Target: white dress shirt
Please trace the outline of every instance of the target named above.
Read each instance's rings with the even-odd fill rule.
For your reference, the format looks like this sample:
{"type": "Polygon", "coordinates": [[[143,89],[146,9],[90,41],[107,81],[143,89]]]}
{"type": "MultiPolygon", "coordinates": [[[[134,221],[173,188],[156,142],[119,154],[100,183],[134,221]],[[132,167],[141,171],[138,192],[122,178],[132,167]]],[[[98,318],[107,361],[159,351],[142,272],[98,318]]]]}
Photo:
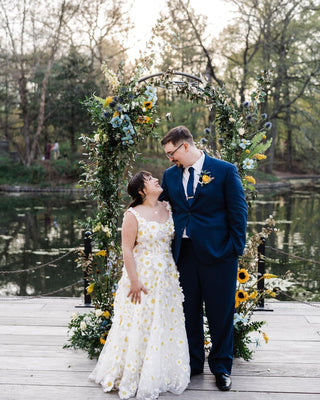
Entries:
{"type": "MultiPolygon", "coordinates": [[[[191,166],[194,168],[194,194],[199,181],[205,158],[205,156],[203,152],[202,153],[201,157],[191,166]]],[[[190,174],[188,170],[189,167],[184,169],[182,177],[182,181],[185,193],[186,198],[188,197],[187,192],[187,185],[190,174]]]]}

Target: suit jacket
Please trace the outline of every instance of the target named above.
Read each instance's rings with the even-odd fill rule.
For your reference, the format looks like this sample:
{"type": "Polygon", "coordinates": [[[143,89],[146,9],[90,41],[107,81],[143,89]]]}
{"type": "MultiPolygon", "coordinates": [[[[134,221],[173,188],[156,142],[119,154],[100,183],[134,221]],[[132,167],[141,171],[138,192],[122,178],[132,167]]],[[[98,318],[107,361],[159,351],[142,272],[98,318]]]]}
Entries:
{"type": "MultiPolygon", "coordinates": [[[[197,185],[193,202],[190,207],[186,198],[182,182],[183,169],[174,165],[164,172],[162,183],[163,192],[158,199],[169,201],[172,207],[175,230],[175,238],[173,242],[173,253],[176,263],[179,256],[183,232],[187,224],[190,237],[199,258],[204,264],[211,264],[216,259],[228,257],[232,255],[238,256],[243,253],[246,237],[247,205],[244,192],[239,175],[236,168],[233,164],[213,158],[206,154],[202,170],[207,172],[213,180],[207,184],[197,185]]],[[[200,178],[195,176],[195,180],[200,178]]]]}

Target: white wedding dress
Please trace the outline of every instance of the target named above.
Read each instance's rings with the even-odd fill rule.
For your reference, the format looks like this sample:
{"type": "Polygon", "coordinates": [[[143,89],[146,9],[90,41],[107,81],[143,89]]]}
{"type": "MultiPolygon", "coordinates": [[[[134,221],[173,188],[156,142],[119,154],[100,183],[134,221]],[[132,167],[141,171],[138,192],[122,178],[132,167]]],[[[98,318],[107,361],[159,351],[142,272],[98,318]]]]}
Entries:
{"type": "Polygon", "coordinates": [[[170,207],[168,203],[169,219],[163,223],[148,221],[139,215],[137,211],[131,208],[127,211],[133,213],[137,219],[138,225],[137,243],[134,249],[134,253],[139,279],[149,291],[147,295],[141,292],[141,304],[133,304],[127,296],[130,288],[130,283],[125,268],[121,277],[114,304],[114,314],[112,327],[97,364],[89,378],[97,383],[101,384],[105,392],[117,389],[121,399],[127,399],[135,396],[140,400],[156,399],[161,392],[169,391],[176,394],[180,394],[187,388],[190,378],[189,355],[182,308],[183,294],[178,282],[178,273],[171,252],[171,243],[174,233],[174,227],[170,207]]]}

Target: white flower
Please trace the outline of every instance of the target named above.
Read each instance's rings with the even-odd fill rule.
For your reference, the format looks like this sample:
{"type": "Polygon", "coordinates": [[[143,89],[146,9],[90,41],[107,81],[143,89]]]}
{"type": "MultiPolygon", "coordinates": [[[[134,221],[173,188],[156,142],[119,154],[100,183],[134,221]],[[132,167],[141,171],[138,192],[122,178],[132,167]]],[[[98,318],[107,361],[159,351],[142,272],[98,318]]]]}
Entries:
{"type": "Polygon", "coordinates": [[[240,136],[243,136],[245,132],[245,129],[243,128],[239,128],[239,131],[238,132],[240,136]]]}
{"type": "Polygon", "coordinates": [[[229,121],[233,123],[237,121],[232,117],[231,118],[230,116],[229,121]]]}
{"type": "Polygon", "coordinates": [[[74,313],[72,316],[71,321],[72,319],[72,321],[76,319],[79,315],[78,313],[74,313]]]}
{"type": "Polygon", "coordinates": [[[104,312],[100,309],[96,309],[95,312],[96,317],[98,318],[103,315],[104,312]]]}
{"type": "Polygon", "coordinates": [[[110,237],[111,233],[110,228],[107,226],[103,226],[102,229],[103,232],[106,233],[106,236],[110,237]]]}
{"type": "Polygon", "coordinates": [[[252,143],[248,140],[246,139],[241,139],[241,143],[238,145],[243,149],[244,149],[252,143]]]}
{"type": "Polygon", "coordinates": [[[87,327],[87,325],[85,321],[81,321],[80,326],[80,328],[83,332],[87,327]]]}
{"type": "Polygon", "coordinates": [[[253,169],[254,167],[254,160],[247,158],[243,161],[243,168],[246,169],[253,169]]]}
{"type": "Polygon", "coordinates": [[[100,140],[100,135],[99,134],[95,134],[94,137],[95,142],[99,142],[100,140]]]}

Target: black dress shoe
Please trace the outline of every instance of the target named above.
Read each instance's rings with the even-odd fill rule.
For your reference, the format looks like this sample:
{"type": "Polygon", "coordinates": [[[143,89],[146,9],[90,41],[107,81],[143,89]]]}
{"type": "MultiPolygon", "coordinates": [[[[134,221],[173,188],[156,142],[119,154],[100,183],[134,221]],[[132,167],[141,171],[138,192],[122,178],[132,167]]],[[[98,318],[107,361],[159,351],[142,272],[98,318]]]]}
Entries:
{"type": "Polygon", "coordinates": [[[220,391],[228,391],[231,389],[231,385],[232,383],[231,378],[228,374],[222,373],[220,374],[215,374],[216,380],[216,385],[220,391]]]}

